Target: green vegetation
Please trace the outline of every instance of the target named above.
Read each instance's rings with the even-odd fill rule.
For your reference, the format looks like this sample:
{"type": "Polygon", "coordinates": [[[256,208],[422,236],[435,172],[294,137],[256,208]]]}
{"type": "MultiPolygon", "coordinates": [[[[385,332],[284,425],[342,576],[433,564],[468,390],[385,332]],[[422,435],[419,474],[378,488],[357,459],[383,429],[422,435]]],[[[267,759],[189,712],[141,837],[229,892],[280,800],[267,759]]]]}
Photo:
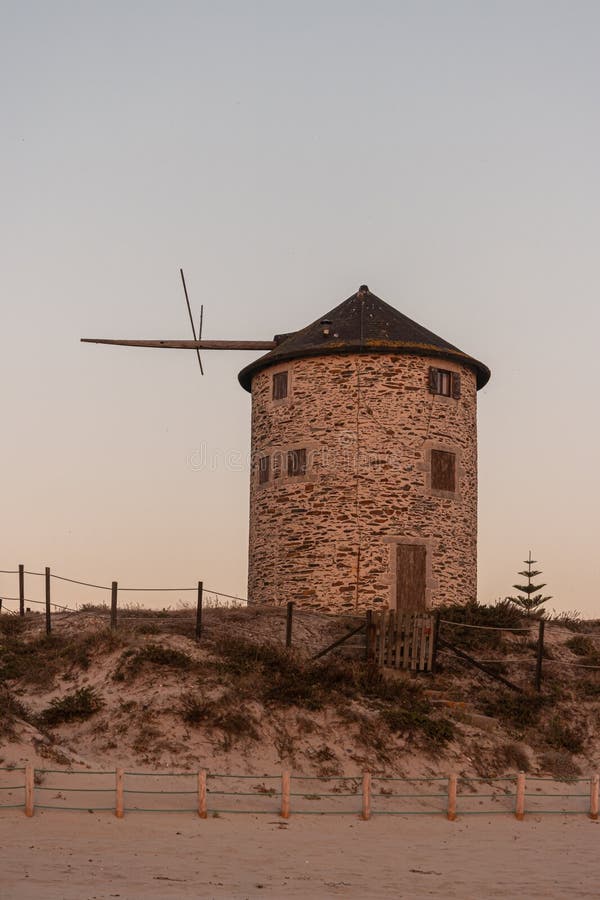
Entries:
{"type": "Polygon", "coordinates": [[[91,717],[102,708],[103,702],[98,693],[92,687],[83,687],[70,694],[65,695],[60,698],[55,698],[47,708],[38,716],[40,724],[51,727],[64,723],[85,720],[91,717]]]}
{"type": "Polygon", "coordinates": [[[420,731],[430,744],[433,750],[443,749],[455,736],[455,726],[450,720],[444,718],[438,719],[431,718],[429,704],[421,703],[416,707],[408,708],[391,708],[381,711],[381,717],[391,731],[411,735],[420,731]]]}
{"type": "Polygon", "coordinates": [[[527,579],[526,584],[516,584],[512,586],[522,593],[514,597],[505,598],[528,615],[540,611],[541,606],[553,597],[550,596],[544,596],[540,593],[535,593],[540,591],[546,586],[544,583],[536,585],[532,582],[538,575],[542,574],[541,570],[535,570],[531,567],[537,562],[531,558],[531,551],[529,551],[528,559],[524,561],[526,569],[517,573],[527,579]]]}
{"type": "MultiPolygon", "coordinates": [[[[316,661],[308,660],[284,648],[268,644],[256,644],[239,637],[226,637],[215,645],[220,657],[215,665],[220,675],[229,677],[235,682],[235,697],[259,701],[268,706],[293,706],[314,712],[332,704],[349,720],[354,717],[348,713],[349,704],[354,701],[372,710],[374,716],[359,715],[358,727],[365,744],[377,739],[374,732],[388,729],[412,737],[418,736],[425,741],[429,749],[439,749],[453,739],[454,731],[452,723],[436,714],[424,695],[422,685],[408,678],[386,680],[379,671],[363,663],[351,663],[332,657],[316,661]]],[[[186,696],[182,701],[181,715],[188,724],[211,723],[223,727],[216,717],[215,704],[204,699],[186,696]]],[[[245,735],[251,735],[251,723],[246,723],[245,735]]],[[[225,702],[221,697],[216,706],[225,702]]]]}
{"type": "Polygon", "coordinates": [[[537,725],[540,718],[541,711],[546,701],[544,697],[538,694],[528,693],[518,694],[507,689],[500,689],[494,692],[488,691],[479,697],[478,704],[484,714],[494,717],[511,725],[521,729],[537,725]]]}
{"type": "Polygon", "coordinates": [[[569,639],[565,642],[565,646],[569,648],[574,653],[579,656],[585,656],[595,651],[595,645],[592,639],[586,635],[578,634],[569,639]]]}
{"type": "MultiPolygon", "coordinates": [[[[23,631],[19,630],[5,637],[0,646],[0,683],[13,679],[19,679],[32,684],[47,684],[60,672],[69,667],[85,669],[89,668],[93,654],[102,652],[107,653],[121,645],[121,638],[109,629],[103,629],[97,632],[80,634],[69,636],[50,634],[27,639],[23,635],[23,631]]],[[[18,621],[12,618],[8,621],[18,621]]]]}
{"type": "Polygon", "coordinates": [[[584,741],[584,737],[583,732],[579,728],[568,725],[558,716],[554,716],[550,721],[544,733],[547,743],[552,747],[559,750],[564,750],[572,754],[580,753],[583,749],[584,741]]]}
{"type": "MultiPolygon", "coordinates": [[[[473,599],[464,605],[450,604],[438,608],[442,619],[454,623],[511,631],[522,627],[522,613],[511,603],[505,600],[490,605],[482,604],[473,599]]],[[[458,625],[442,624],[442,636],[451,643],[455,643],[465,650],[488,649],[500,650],[504,648],[503,632],[499,630],[481,630],[474,628],[462,628],[458,625]]]]}
{"type": "Polygon", "coordinates": [[[189,655],[177,649],[156,644],[150,644],[140,649],[129,648],[120,656],[113,678],[117,681],[133,680],[146,668],[161,667],[179,670],[189,670],[193,668],[193,661],[189,655]]]}

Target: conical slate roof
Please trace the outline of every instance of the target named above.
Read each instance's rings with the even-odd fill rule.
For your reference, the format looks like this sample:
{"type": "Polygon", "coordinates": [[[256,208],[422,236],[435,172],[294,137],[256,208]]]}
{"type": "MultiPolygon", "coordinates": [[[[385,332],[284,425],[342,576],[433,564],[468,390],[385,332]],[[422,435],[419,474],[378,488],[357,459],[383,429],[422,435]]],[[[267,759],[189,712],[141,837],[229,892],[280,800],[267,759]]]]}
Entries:
{"type": "Polygon", "coordinates": [[[250,392],[252,376],[263,368],[285,361],[303,357],[345,353],[359,353],[414,354],[438,357],[471,366],[476,372],[478,389],[484,386],[490,378],[490,370],[485,365],[407,317],[373,294],[363,284],[359,291],[311,324],[296,332],[275,337],[277,347],[244,368],[238,376],[241,385],[250,392]]]}

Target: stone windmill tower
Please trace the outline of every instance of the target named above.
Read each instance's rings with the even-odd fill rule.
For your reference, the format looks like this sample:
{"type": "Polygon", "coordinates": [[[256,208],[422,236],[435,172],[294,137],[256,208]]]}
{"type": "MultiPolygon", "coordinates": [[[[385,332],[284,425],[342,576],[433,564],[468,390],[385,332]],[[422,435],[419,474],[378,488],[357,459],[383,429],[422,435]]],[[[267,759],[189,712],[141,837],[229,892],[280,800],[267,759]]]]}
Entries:
{"type": "Polygon", "coordinates": [[[476,394],[490,377],[489,368],[392,308],[363,285],[359,291],[309,326],[297,332],[276,336],[274,349],[240,371],[239,383],[252,394],[252,463],[250,495],[249,602],[278,604],[293,600],[300,606],[338,612],[384,607],[419,611],[443,602],[465,602],[476,597],[477,472],[476,394]]]}
{"type": "Polygon", "coordinates": [[[477,467],[476,393],[490,378],[490,369],[372,295],[366,285],[326,315],[298,332],[276,336],[272,341],[202,340],[202,310],[197,338],[184,276],[180,271],[194,340],[81,339],[93,343],[195,350],[202,371],[199,350],[269,350],[239,373],[240,384],[252,394],[252,457],[250,499],[249,602],[278,604],[292,600],[304,607],[340,612],[389,607],[404,611],[427,609],[443,602],[465,602],[476,597],[477,467]]]}

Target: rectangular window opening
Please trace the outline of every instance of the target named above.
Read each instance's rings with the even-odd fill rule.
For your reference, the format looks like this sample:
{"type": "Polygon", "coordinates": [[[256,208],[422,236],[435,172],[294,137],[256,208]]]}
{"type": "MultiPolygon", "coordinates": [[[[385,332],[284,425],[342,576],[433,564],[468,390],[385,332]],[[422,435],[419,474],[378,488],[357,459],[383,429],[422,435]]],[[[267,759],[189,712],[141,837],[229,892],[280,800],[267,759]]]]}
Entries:
{"type": "Polygon", "coordinates": [[[456,399],[460,398],[461,390],[460,374],[449,370],[440,369],[435,367],[429,367],[429,389],[431,393],[444,396],[451,397],[456,399]]]}
{"type": "Polygon", "coordinates": [[[286,371],[276,373],[273,375],[272,392],[272,396],[273,400],[278,400],[286,398],[288,395],[288,372],[286,371]]]}
{"type": "Polygon", "coordinates": [[[456,490],[456,454],[448,451],[431,449],[431,485],[432,489],[445,491],[454,493],[456,490]]]}
{"type": "Polygon", "coordinates": [[[270,478],[270,456],[262,456],[259,460],[259,484],[263,484],[268,482],[270,478]]]}
{"type": "Polygon", "coordinates": [[[287,472],[288,476],[306,475],[306,449],[297,449],[288,451],[287,458],[287,472]]]}

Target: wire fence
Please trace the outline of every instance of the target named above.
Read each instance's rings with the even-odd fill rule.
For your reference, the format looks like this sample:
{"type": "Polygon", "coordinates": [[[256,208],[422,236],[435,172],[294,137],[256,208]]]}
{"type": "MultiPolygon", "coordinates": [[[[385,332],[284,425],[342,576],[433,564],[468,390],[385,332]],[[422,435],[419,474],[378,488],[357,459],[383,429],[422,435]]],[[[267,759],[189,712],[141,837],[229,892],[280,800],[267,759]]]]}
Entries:
{"type": "Polygon", "coordinates": [[[501,777],[403,777],[365,773],[337,776],[300,775],[288,772],[258,775],[213,773],[207,771],[166,773],[131,771],[120,768],[110,771],[44,769],[28,765],[24,767],[0,767],[0,811],[20,809],[29,817],[37,811],[113,812],[119,818],[132,813],[170,813],[195,814],[203,818],[234,814],[278,815],[285,820],[292,815],[352,815],[367,820],[375,816],[441,815],[453,821],[457,816],[480,815],[513,815],[520,820],[526,815],[585,815],[598,819],[599,778],[597,774],[564,782],[550,777],[527,776],[523,773],[501,777]]]}

